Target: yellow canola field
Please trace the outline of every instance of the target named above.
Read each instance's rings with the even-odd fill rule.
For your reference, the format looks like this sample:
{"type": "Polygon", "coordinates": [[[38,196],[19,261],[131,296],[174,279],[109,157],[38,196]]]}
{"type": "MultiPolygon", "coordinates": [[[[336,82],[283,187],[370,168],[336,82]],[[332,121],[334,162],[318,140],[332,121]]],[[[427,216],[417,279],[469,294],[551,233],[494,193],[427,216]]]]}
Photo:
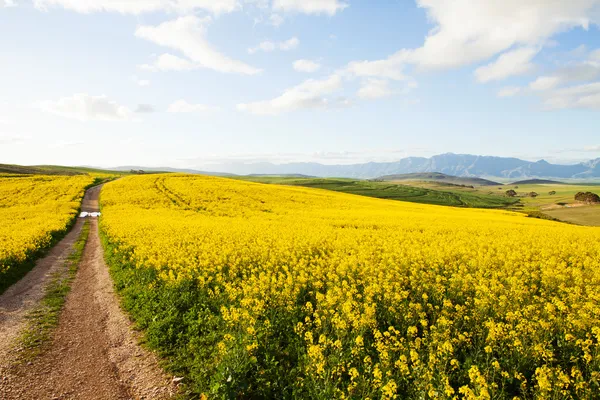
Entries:
{"type": "Polygon", "coordinates": [[[173,365],[188,373],[195,393],[221,398],[277,398],[524,399],[595,398],[600,392],[600,230],[528,218],[516,213],[423,205],[374,199],[311,189],[258,184],[219,178],[179,175],[127,177],[104,186],[102,228],[111,244],[112,262],[120,265],[115,275],[129,309],[147,333],[150,344],[171,356],[173,365]],[[154,271],[151,279],[144,271],[154,271]]]}
{"type": "Polygon", "coordinates": [[[13,177],[0,177],[0,288],[3,279],[3,275],[22,263],[39,250],[48,247],[52,242],[54,235],[64,232],[79,208],[85,187],[93,183],[94,178],[89,176],[75,176],[71,177],[57,176],[13,177]]]}

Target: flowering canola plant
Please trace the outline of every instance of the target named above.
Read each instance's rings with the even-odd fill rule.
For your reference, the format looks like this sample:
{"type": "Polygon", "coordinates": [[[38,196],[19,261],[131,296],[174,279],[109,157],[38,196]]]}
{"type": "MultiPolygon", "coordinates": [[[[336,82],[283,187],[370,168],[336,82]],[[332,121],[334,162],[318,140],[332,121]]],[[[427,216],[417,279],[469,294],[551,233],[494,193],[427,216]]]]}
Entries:
{"type": "Polygon", "coordinates": [[[85,187],[93,183],[94,177],[85,175],[69,177],[59,176],[0,177],[0,288],[4,277],[10,272],[29,259],[40,250],[46,248],[51,245],[54,237],[60,233],[64,233],[76,214],[83,196],[85,187]]]}
{"type": "Polygon", "coordinates": [[[148,343],[170,359],[172,369],[188,374],[191,390],[208,398],[503,399],[594,398],[600,391],[600,230],[534,219],[512,212],[454,208],[389,201],[306,188],[266,185],[220,178],[183,175],[149,175],[124,178],[106,185],[102,193],[103,217],[101,223],[113,276],[124,298],[124,305],[147,334],[148,343]]]}

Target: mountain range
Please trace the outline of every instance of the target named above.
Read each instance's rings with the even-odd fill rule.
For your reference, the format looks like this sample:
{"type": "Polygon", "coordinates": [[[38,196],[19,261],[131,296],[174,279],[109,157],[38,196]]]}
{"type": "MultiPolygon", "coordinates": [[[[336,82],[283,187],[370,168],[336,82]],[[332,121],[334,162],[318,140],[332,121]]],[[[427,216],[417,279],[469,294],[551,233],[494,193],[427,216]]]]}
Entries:
{"type": "MultiPolygon", "coordinates": [[[[479,177],[517,179],[541,178],[585,179],[600,178],[600,158],[589,161],[571,165],[552,164],[544,160],[533,162],[515,158],[446,153],[428,158],[422,157],[408,157],[395,162],[374,162],[346,165],[328,165],[316,163],[299,163],[277,164],[264,162],[258,163],[225,163],[211,166],[210,170],[204,167],[202,173],[246,175],[254,174],[269,175],[290,175],[299,174],[320,177],[340,177],[370,179],[388,175],[401,174],[438,172],[459,177],[479,177]]],[[[179,170],[171,168],[154,168],[162,171],[202,172],[193,170],[179,170]]],[[[153,170],[152,168],[136,167],[121,167],[120,169],[140,169],[153,170]]]]}

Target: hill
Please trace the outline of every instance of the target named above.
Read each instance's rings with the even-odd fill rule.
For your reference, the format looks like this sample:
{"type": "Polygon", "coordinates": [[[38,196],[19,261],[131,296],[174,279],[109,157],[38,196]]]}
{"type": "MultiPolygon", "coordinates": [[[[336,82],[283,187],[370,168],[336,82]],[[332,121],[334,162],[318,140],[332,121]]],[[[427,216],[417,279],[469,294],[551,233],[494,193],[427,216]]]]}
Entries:
{"type": "Polygon", "coordinates": [[[96,173],[115,174],[115,171],[85,167],[71,167],[48,165],[26,166],[7,164],[0,164],[0,174],[9,174],[32,175],[64,175],[68,176],[90,174],[96,173]]]}
{"type": "Polygon", "coordinates": [[[472,177],[459,177],[448,175],[441,173],[433,172],[435,173],[421,173],[399,174],[388,175],[377,178],[378,180],[389,181],[432,181],[440,183],[447,183],[452,185],[495,186],[501,185],[503,184],[482,178],[472,177]]]}
{"type": "Polygon", "coordinates": [[[118,166],[120,167],[110,168],[111,171],[142,171],[156,173],[178,173],[195,174],[215,176],[228,177],[235,176],[235,174],[229,173],[214,172],[210,172],[193,169],[178,168],[166,167],[155,167],[133,166],[118,166]]]}
{"type": "Polygon", "coordinates": [[[523,180],[514,182],[510,185],[522,185],[541,184],[565,184],[565,183],[557,181],[552,180],[538,179],[530,179],[528,180],[523,180]]]}
{"type": "Polygon", "coordinates": [[[241,176],[233,178],[236,179],[261,183],[309,187],[370,197],[418,203],[459,207],[482,208],[503,208],[517,204],[519,200],[502,196],[467,192],[463,190],[438,190],[384,182],[358,180],[339,178],[314,178],[310,179],[302,178],[241,176]]]}

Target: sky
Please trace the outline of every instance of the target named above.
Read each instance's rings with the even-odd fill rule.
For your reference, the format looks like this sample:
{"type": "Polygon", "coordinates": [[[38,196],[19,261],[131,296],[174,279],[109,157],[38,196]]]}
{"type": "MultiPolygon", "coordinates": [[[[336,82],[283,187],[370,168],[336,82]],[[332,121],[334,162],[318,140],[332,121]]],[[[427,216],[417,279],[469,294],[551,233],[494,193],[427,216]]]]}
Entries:
{"type": "Polygon", "coordinates": [[[305,161],[338,164],[396,160],[408,156],[429,156],[447,152],[502,156],[567,163],[600,157],[600,0],[342,0],[0,0],[0,163],[113,166],[132,165],[201,168],[230,161],[279,163],[305,161]]]}

